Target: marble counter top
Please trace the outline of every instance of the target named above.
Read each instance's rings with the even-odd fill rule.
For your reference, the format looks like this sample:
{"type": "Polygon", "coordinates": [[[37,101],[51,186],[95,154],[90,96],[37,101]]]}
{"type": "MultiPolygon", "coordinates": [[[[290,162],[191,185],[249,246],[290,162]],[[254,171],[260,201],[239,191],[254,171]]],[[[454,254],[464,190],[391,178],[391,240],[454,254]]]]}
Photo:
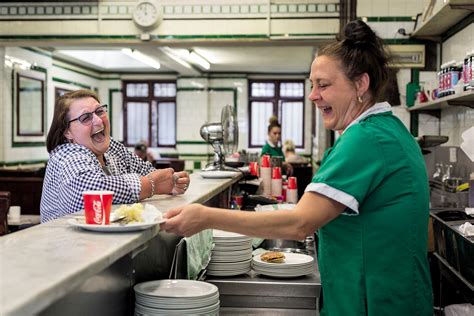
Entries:
{"type": "MultiPolygon", "coordinates": [[[[0,315],[15,315],[36,314],[78,286],[85,280],[106,268],[123,256],[137,248],[158,234],[166,234],[159,231],[159,226],[144,231],[124,233],[100,233],[81,230],[68,225],[67,221],[72,215],[65,217],[21,231],[0,238],[0,315]]],[[[196,173],[191,175],[191,183],[186,193],[180,196],[162,195],[145,200],[144,203],[151,203],[163,212],[171,208],[190,203],[203,203],[224,190],[240,179],[240,174],[231,179],[203,179],[196,173]]]]}

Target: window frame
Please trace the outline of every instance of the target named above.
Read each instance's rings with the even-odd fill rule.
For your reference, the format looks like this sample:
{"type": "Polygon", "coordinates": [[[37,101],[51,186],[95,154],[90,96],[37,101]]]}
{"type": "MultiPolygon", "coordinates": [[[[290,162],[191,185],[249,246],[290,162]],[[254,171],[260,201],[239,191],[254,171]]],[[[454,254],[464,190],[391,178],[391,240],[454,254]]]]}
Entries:
{"type": "Polygon", "coordinates": [[[306,79],[284,79],[280,80],[272,79],[252,79],[248,81],[248,124],[249,128],[248,147],[251,148],[261,148],[261,145],[252,144],[252,102],[268,102],[273,104],[273,115],[277,116],[281,125],[282,119],[281,117],[282,113],[281,103],[285,102],[302,102],[303,109],[302,118],[302,128],[303,140],[301,145],[294,146],[295,148],[304,149],[305,144],[304,140],[305,122],[305,89],[306,79]],[[303,84],[303,97],[280,97],[280,83],[299,83],[303,84]],[[273,83],[275,86],[275,93],[273,97],[256,97],[252,96],[252,83],[273,83]]]}
{"type": "Polygon", "coordinates": [[[123,80],[122,82],[123,108],[123,137],[125,146],[133,146],[137,144],[128,143],[128,108],[127,104],[130,102],[137,102],[148,103],[149,112],[148,123],[148,139],[147,141],[150,147],[167,148],[176,148],[177,144],[177,103],[176,101],[177,97],[177,84],[176,80],[123,80]],[[158,108],[160,103],[164,102],[174,103],[175,109],[175,145],[163,145],[159,143],[158,130],[159,132],[158,121],[158,108]],[[174,84],[176,89],[176,93],[174,97],[154,97],[154,84],[174,84]],[[148,96],[144,97],[127,97],[127,84],[148,84],[148,96]],[[157,115],[157,133],[156,137],[157,141],[156,146],[152,142],[152,126],[151,115],[154,101],[156,105],[157,115]]]}

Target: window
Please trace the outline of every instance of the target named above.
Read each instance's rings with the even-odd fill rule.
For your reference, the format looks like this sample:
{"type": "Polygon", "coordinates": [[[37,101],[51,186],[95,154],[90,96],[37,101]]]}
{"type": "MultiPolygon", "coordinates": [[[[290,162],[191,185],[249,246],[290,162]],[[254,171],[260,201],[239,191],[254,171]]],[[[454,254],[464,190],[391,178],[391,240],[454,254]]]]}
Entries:
{"type": "Polygon", "coordinates": [[[293,140],[297,148],[304,148],[304,142],[303,136],[304,126],[304,80],[285,80],[283,81],[250,81],[249,102],[249,124],[250,128],[249,139],[249,147],[262,147],[265,143],[267,139],[269,119],[272,115],[277,116],[282,127],[282,142],[288,139],[293,140]]]}
{"type": "Polygon", "coordinates": [[[125,81],[124,84],[124,141],[126,145],[132,146],[142,141],[146,141],[151,147],[176,147],[176,82],[144,81],[125,81]]]}

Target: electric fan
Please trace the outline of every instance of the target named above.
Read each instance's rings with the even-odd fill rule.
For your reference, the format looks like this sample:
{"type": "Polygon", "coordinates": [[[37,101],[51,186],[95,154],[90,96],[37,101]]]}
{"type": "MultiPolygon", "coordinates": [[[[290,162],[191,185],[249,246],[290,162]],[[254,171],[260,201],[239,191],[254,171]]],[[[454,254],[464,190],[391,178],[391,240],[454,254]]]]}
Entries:
{"type": "Polygon", "coordinates": [[[208,123],[202,126],[200,130],[200,133],[203,139],[209,143],[214,148],[214,160],[203,169],[201,174],[202,176],[211,178],[216,177],[218,178],[233,177],[239,170],[225,165],[225,156],[233,153],[237,151],[238,143],[238,126],[236,116],[231,105],[226,105],[221,111],[221,123],[208,123]]]}

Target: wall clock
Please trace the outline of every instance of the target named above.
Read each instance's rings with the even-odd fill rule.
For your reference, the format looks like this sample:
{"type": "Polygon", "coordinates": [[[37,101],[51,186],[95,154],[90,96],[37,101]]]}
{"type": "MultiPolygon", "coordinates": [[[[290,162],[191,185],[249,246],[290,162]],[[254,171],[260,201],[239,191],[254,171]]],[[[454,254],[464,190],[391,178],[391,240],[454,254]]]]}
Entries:
{"type": "Polygon", "coordinates": [[[133,20],[137,26],[144,29],[148,29],[156,26],[162,21],[163,15],[163,8],[156,1],[152,0],[141,0],[135,7],[133,14],[133,20]]]}

